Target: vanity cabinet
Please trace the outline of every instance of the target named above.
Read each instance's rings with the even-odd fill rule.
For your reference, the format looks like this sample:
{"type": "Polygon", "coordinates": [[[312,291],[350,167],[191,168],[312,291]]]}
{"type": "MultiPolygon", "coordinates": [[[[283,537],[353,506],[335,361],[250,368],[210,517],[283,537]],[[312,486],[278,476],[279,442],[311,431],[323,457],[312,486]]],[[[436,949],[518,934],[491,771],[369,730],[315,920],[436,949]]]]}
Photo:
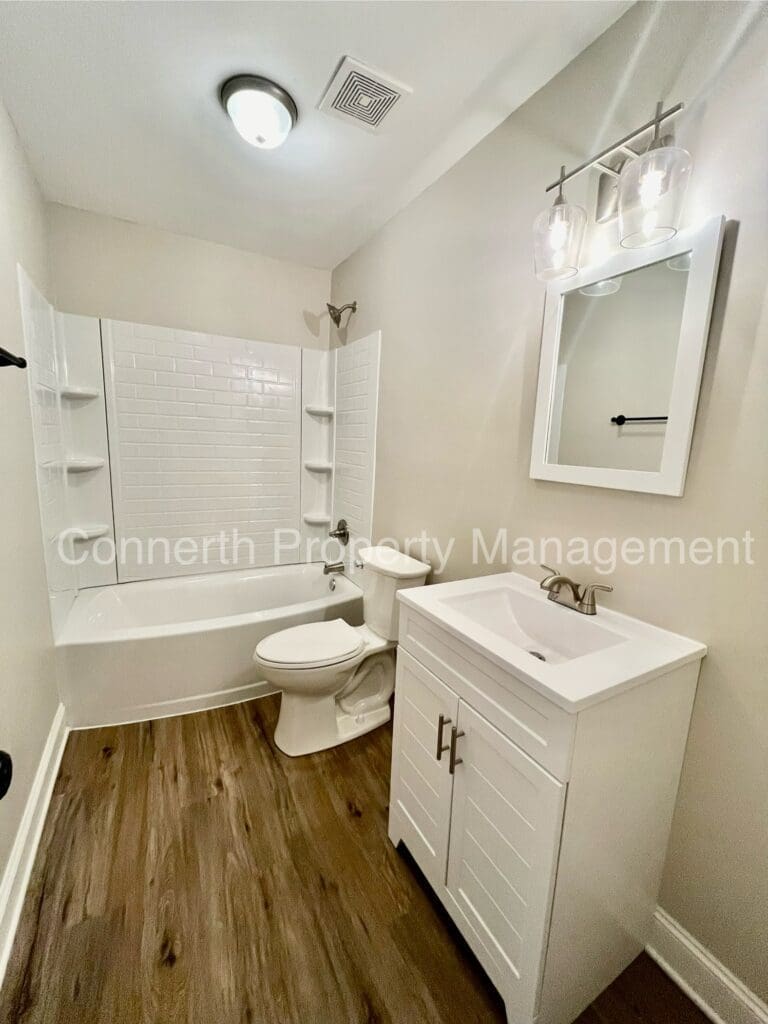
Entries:
{"type": "Polygon", "coordinates": [[[392,842],[406,846],[505,1000],[509,1024],[569,1024],[642,949],[650,933],[698,672],[698,663],[682,666],[577,713],[568,713],[412,608],[402,605],[396,686],[389,833],[392,842]]]}
{"type": "Polygon", "coordinates": [[[450,820],[450,835],[446,890],[467,928],[474,932],[472,944],[481,950],[491,976],[501,985],[506,980],[507,997],[523,1008],[534,1004],[542,944],[545,939],[561,826],[565,787],[465,703],[460,700],[456,748],[461,759],[455,769],[450,820]]]}

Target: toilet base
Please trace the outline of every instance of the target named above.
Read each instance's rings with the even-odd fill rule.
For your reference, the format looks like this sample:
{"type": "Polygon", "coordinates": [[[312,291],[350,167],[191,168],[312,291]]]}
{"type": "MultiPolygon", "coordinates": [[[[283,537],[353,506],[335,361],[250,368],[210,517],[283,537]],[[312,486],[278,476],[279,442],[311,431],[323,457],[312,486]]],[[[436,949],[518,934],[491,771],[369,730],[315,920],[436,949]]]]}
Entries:
{"type": "Polygon", "coordinates": [[[279,716],[274,736],[275,745],[285,754],[295,757],[313,753],[336,746],[363,735],[389,722],[391,715],[389,703],[359,715],[348,714],[340,708],[334,696],[324,696],[312,699],[283,692],[279,716]]]}

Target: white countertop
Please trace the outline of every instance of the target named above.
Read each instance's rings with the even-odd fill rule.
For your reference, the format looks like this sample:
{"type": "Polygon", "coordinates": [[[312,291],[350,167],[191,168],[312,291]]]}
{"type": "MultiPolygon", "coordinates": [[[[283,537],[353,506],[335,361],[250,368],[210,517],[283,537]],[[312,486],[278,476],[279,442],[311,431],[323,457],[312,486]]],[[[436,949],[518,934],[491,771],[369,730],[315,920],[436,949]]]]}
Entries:
{"type": "Polygon", "coordinates": [[[549,600],[537,582],[516,573],[503,573],[400,591],[400,602],[420,613],[570,713],[575,712],[685,664],[702,659],[708,651],[704,644],[599,606],[596,616],[587,616],[549,600]],[[529,650],[543,651],[548,661],[538,660],[529,650]]]}

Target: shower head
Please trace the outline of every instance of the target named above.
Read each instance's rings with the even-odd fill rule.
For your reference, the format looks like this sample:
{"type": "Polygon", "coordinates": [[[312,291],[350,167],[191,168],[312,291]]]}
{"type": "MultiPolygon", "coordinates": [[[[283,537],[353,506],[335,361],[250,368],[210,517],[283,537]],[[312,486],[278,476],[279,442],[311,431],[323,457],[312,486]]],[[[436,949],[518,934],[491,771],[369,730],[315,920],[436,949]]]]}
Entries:
{"type": "MultiPolygon", "coordinates": [[[[340,307],[337,307],[327,302],[327,308],[331,319],[338,329],[341,325],[341,320],[342,314],[346,311],[350,311],[350,318],[357,310],[357,302],[353,301],[340,307]]],[[[347,322],[349,324],[349,318],[347,322]]]]}

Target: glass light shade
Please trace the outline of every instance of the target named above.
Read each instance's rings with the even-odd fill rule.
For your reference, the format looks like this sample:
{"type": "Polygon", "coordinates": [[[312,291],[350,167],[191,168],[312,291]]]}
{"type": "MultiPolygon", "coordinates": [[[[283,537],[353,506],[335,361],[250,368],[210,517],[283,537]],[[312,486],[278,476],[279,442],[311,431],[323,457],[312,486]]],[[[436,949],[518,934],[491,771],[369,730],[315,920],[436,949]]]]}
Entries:
{"type": "Polygon", "coordinates": [[[582,207],[562,202],[556,201],[554,205],[538,215],[534,222],[534,258],[536,275],[539,280],[549,281],[571,277],[577,273],[579,268],[579,257],[586,225],[586,213],[582,207]]]}
{"type": "Polygon", "coordinates": [[[621,246],[627,248],[638,248],[657,244],[672,238],[679,229],[684,199],[692,167],[692,159],[687,151],[678,147],[666,146],[650,150],[641,156],[628,162],[621,171],[618,198],[618,219],[621,246]]]}
{"type": "Polygon", "coordinates": [[[621,286],[621,280],[617,278],[608,278],[583,287],[579,289],[580,293],[586,296],[593,297],[602,297],[617,293],[621,286]]]}
{"type": "Polygon", "coordinates": [[[293,126],[295,118],[292,112],[280,96],[274,92],[252,85],[246,84],[227,95],[225,101],[226,110],[240,136],[253,146],[264,149],[273,149],[278,147],[285,141],[293,126]]]}
{"type": "Polygon", "coordinates": [[[680,272],[689,272],[691,268],[691,260],[692,254],[690,251],[681,254],[666,261],[666,264],[669,269],[680,272]]]}

